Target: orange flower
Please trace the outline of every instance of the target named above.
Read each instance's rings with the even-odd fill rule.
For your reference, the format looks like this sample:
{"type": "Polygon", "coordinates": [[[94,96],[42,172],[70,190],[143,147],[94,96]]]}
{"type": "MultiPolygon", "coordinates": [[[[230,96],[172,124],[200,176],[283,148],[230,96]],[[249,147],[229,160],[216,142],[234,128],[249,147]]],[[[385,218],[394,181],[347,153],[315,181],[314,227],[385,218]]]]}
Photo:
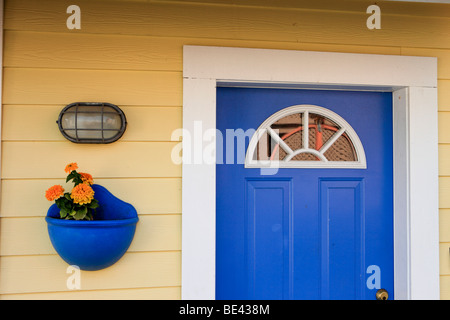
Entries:
{"type": "Polygon", "coordinates": [[[64,193],[64,188],[60,185],[54,185],[47,190],[45,196],[49,201],[53,201],[61,197],[64,193]]]}
{"type": "Polygon", "coordinates": [[[68,164],[65,168],[65,172],[67,173],[71,173],[70,172],[75,170],[78,169],[77,163],[72,163],[68,164]]]}
{"type": "Polygon", "coordinates": [[[91,185],[93,184],[93,179],[92,175],[88,174],[90,173],[85,173],[79,172],[79,173],[81,176],[81,178],[84,184],[85,183],[91,185]]]}
{"type": "Polygon", "coordinates": [[[81,205],[88,204],[93,200],[94,196],[94,191],[89,185],[82,183],[76,186],[72,189],[71,196],[70,196],[73,200],[73,202],[81,205]]]}

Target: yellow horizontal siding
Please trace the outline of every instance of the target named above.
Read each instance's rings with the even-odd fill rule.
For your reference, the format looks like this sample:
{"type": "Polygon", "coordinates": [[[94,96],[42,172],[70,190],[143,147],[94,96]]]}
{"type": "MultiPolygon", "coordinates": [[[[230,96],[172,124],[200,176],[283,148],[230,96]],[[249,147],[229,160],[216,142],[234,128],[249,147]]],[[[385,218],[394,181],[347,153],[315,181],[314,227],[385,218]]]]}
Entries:
{"type": "Polygon", "coordinates": [[[449,249],[450,245],[450,242],[441,242],[439,247],[440,249],[440,274],[443,275],[450,275],[450,253],[449,249]]]}
{"type": "MultiPolygon", "coordinates": [[[[272,8],[291,8],[314,10],[331,10],[355,12],[360,12],[362,8],[366,8],[374,2],[367,0],[342,0],[338,1],[332,0],[317,0],[313,1],[307,0],[278,0],[275,2],[272,0],[246,0],[245,2],[238,0],[183,0],[184,3],[216,5],[238,5],[250,7],[264,7],[269,10],[272,8]]],[[[418,15],[448,17],[450,13],[448,6],[441,4],[424,5],[421,3],[411,3],[405,4],[401,2],[395,2],[388,0],[383,0],[376,3],[383,8],[383,10],[390,14],[418,15]]],[[[95,0],[105,2],[117,1],[136,2],[151,2],[148,0],[95,0]]],[[[179,2],[179,0],[158,0],[166,2],[179,2]]]]}
{"type": "Polygon", "coordinates": [[[4,68],[3,104],[40,104],[44,105],[53,104],[63,105],[73,102],[87,101],[94,102],[109,102],[119,105],[177,106],[182,106],[182,76],[180,72],[125,71],[93,70],[52,69],[4,68]]]}
{"type": "MultiPolygon", "coordinates": [[[[117,263],[110,267],[100,271],[81,271],[81,290],[97,290],[114,289],[181,286],[181,255],[179,251],[162,252],[126,253],[117,263]]],[[[70,275],[66,273],[67,265],[58,255],[36,255],[34,256],[3,256],[0,267],[0,294],[28,293],[39,292],[67,292],[67,280],[70,275]]]]}
{"type": "Polygon", "coordinates": [[[450,144],[440,144],[439,147],[439,176],[444,176],[446,177],[450,176],[450,144]]]}
{"type": "Polygon", "coordinates": [[[438,134],[439,139],[439,143],[444,144],[450,143],[450,128],[448,125],[450,122],[450,112],[439,112],[438,117],[438,128],[439,136],[438,134]]]}
{"type": "Polygon", "coordinates": [[[438,80],[438,107],[439,111],[450,111],[450,80],[438,80]]]}
{"type": "MultiPolygon", "coordinates": [[[[125,4],[118,2],[101,2],[80,0],[77,4],[83,8],[83,33],[127,34],[178,37],[192,37],[276,41],[343,43],[353,44],[439,48],[450,48],[449,33],[450,19],[420,16],[383,13],[383,29],[379,32],[368,30],[365,24],[367,17],[365,10],[368,6],[354,5],[362,11],[345,12],[347,11],[306,10],[289,8],[266,8],[229,5],[200,5],[176,2],[129,2],[125,4]]],[[[67,8],[67,3],[48,0],[34,2],[27,0],[6,1],[5,10],[5,30],[16,30],[70,32],[62,21],[61,13],[67,8]]]]}
{"type": "Polygon", "coordinates": [[[450,230],[450,208],[446,208],[444,209],[440,209],[439,214],[439,234],[440,242],[446,242],[450,243],[450,232],[447,231],[450,230]]]}
{"type": "MultiPolygon", "coordinates": [[[[94,182],[104,186],[119,198],[132,204],[136,209],[139,215],[144,214],[177,214],[181,213],[181,178],[144,178],[132,179],[128,178],[124,179],[97,179],[94,174],[94,182]]],[[[46,190],[51,186],[57,184],[61,184],[69,191],[73,184],[64,185],[64,177],[57,179],[35,179],[31,180],[23,179],[2,180],[2,190],[1,217],[44,217],[49,207],[52,203],[45,199],[44,195],[46,190]],[[24,195],[27,195],[27,201],[20,201],[24,195]]]]}
{"type": "Polygon", "coordinates": [[[181,287],[165,287],[163,288],[146,288],[124,289],[102,290],[95,290],[91,291],[83,290],[74,290],[62,292],[36,293],[20,294],[6,294],[1,297],[4,300],[177,300],[181,299],[181,287]]]}
{"type": "Polygon", "coordinates": [[[8,179],[47,178],[62,178],[65,174],[63,168],[67,163],[76,162],[86,171],[90,172],[95,177],[101,178],[156,177],[181,177],[181,166],[173,163],[171,157],[172,150],[177,142],[119,142],[103,145],[83,145],[64,142],[3,142],[2,165],[2,177],[8,179]],[[43,155],[38,158],[34,155],[43,155]]]}
{"type": "MultiPolygon", "coordinates": [[[[183,0],[184,3],[216,5],[236,5],[251,7],[262,7],[269,10],[273,8],[282,8],[310,10],[331,10],[354,12],[359,12],[364,9],[373,4],[373,1],[367,0],[342,0],[338,1],[332,0],[279,0],[275,1],[271,0],[246,0],[245,2],[238,0],[183,0]]],[[[446,17],[450,16],[450,8],[444,4],[440,4],[436,3],[424,5],[423,3],[416,3],[410,2],[406,4],[401,2],[394,2],[390,0],[383,0],[376,3],[383,8],[383,12],[391,14],[397,14],[421,16],[446,17]]],[[[138,2],[151,2],[148,0],[95,0],[105,2],[117,1],[138,2]]],[[[178,2],[181,0],[158,0],[166,2],[178,2]]]]}
{"type": "Polygon", "coordinates": [[[450,300],[450,276],[445,275],[440,277],[440,296],[441,300],[450,300]]]}
{"type": "Polygon", "coordinates": [[[450,209],[450,197],[446,196],[450,194],[450,177],[442,176],[442,174],[439,178],[439,207],[442,209],[450,209]]]}
{"type": "Polygon", "coordinates": [[[112,34],[101,34],[33,32],[11,31],[7,30],[4,35],[5,49],[4,66],[9,67],[53,68],[68,69],[74,68],[89,69],[102,69],[111,70],[118,69],[125,70],[182,71],[182,44],[186,39],[178,38],[144,37],[140,36],[127,36],[112,34]]]}
{"type": "Polygon", "coordinates": [[[182,71],[182,46],[186,44],[195,45],[218,46],[278,49],[327,51],[384,54],[401,54],[401,47],[392,47],[313,43],[293,42],[223,39],[195,38],[190,39],[174,37],[147,37],[127,35],[60,33],[6,30],[5,35],[4,67],[12,67],[77,69],[128,70],[176,71],[182,71]]]}

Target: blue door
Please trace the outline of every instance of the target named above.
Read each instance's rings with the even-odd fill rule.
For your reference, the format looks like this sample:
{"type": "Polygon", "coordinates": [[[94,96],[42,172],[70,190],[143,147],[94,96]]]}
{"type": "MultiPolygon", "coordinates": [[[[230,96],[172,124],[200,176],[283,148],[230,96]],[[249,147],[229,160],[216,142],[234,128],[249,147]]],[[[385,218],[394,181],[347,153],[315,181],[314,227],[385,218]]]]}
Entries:
{"type": "MultiPolygon", "coordinates": [[[[217,127],[222,133],[223,154],[218,152],[216,171],[216,299],[375,299],[380,289],[386,290],[390,299],[394,297],[393,278],[393,204],[392,97],[391,93],[311,90],[233,88],[217,88],[217,127]],[[282,119],[276,118],[270,128],[278,131],[280,139],[269,138],[258,144],[263,147],[258,154],[267,160],[292,158],[297,165],[281,167],[269,174],[257,167],[249,166],[242,162],[243,147],[232,134],[258,128],[269,119],[293,106],[301,106],[302,114],[289,113],[282,119]],[[364,152],[364,167],[351,167],[347,163],[356,163],[359,157],[357,147],[340,127],[337,118],[345,122],[358,137],[364,152]],[[294,151],[296,144],[309,144],[310,155],[294,151]],[[326,118],[313,107],[337,116],[326,118]],[[342,141],[344,146],[340,150],[337,141],[342,141]]],[[[249,134],[245,140],[245,153],[250,143],[249,134]]]]}

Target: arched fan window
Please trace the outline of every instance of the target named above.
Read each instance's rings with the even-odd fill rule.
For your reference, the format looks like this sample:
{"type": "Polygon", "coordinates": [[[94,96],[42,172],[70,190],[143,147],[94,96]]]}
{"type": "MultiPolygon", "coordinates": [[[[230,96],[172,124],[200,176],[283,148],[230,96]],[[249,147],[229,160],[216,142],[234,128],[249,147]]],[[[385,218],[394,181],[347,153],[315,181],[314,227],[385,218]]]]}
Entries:
{"type": "Polygon", "coordinates": [[[249,168],[260,168],[272,166],[294,168],[366,168],[366,159],[363,147],[359,138],[351,126],[341,117],[335,113],[325,108],[313,105],[296,105],[278,111],[263,122],[250,141],[246,156],[245,166],[249,168]]]}

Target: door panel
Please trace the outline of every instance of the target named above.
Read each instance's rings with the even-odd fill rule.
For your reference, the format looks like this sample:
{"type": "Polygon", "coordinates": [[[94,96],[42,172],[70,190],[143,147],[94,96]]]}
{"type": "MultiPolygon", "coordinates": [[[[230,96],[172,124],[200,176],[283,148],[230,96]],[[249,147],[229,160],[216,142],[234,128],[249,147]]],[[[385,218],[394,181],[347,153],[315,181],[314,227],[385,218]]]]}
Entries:
{"type": "Polygon", "coordinates": [[[246,251],[245,255],[248,260],[247,265],[252,272],[248,272],[248,296],[257,299],[281,299],[290,294],[286,291],[289,287],[289,264],[290,256],[289,252],[290,224],[292,211],[290,207],[291,197],[290,181],[264,180],[247,180],[247,212],[246,251]]]}
{"type": "Polygon", "coordinates": [[[353,180],[324,180],[320,179],[320,200],[322,259],[322,275],[329,275],[322,279],[322,299],[335,299],[341,297],[348,299],[360,299],[362,286],[364,281],[360,274],[364,274],[362,257],[364,252],[363,239],[364,216],[363,199],[364,181],[359,179],[353,180]]]}
{"type": "Polygon", "coordinates": [[[364,147],[367,160],[367,169],[307,168],[280,168],[275,175],[262,175],[259,168],[246,168],[238,157],[238,144],[235,140],[232,148],[228,148],[230,141],[224,142],[223,159],[233,160],[216,166],[216,299],[374,299],[377,287],[385,288],[393,298],[392,133],[392,97],[390,93],[234,88],[217,88],[217,127],[226,138],[226,129],[257,129],[262,122],[276,112],[293,105],[308,104],[317,105],[335,112],[347,121],[358,135],[364,147]]]}

